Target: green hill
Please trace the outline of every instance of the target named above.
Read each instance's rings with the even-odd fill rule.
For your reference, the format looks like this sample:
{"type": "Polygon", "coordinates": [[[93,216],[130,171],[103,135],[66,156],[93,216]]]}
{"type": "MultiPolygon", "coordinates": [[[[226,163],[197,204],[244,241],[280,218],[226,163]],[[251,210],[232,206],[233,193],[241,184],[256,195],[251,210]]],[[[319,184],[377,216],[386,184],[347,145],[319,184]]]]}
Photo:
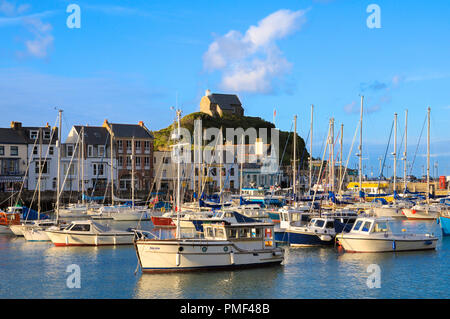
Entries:
{"type": "MultiPolygon", "coordinates": [[[[270,129],[274,127],[273,123],[264,120],[258,117],[228,115],[224,115],[224,117],[213,117],[205,113],[200,112],[196,112],[184,116],[181,120],[181,127],[188,129],[193,137],[194,127],[194,121],[198,119],[202,120],[202,125],[203,129],[212,127],[219,128],[223,128],[224,137],[226,136],[225,131],[226,128],[242,128],[245,130],[249,128],[254,128],[258,131],[259,128],[267,128],[270,135],[270,129]]],[[[279,138],[280,156],[282,156],[285,146],[286,150],[283,159],[282,165],[289,165],[293,158],[293,136],[292,132],[279,131],[279,138]],[[286,143],[289,135],[289,141],[286,147],[286,143]]],[[[173,144],[170,138],[170,134],[176,126],[176,122],[166,128],[152,132],[155,138],[154,143],[154,150],[158,151],[169,150],[169,145],[173,144]]],[[[297,135],[297,159],[303,163],[302,167],[306,169],[308,162],[309,154],[305,147],[305,142],[301,137],[297,135]]],[[[270,143],[270,136],[268,137],[268,143],[270,143]]]]}

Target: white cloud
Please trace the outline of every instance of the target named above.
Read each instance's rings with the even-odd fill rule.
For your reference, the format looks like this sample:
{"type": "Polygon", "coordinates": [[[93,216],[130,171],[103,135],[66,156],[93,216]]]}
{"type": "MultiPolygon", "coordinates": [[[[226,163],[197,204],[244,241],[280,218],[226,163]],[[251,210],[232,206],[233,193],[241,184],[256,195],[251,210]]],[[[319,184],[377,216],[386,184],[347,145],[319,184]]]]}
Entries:
{"type": "Polygon", "coordinates": [[[286,74],[291,70],[292,65],[284,58],[282,53],[276,45],[275,41],[284,38],[298,30],[305,22],[305,10],[292,11],[283,9],[275,12],[264,18],[255,26],[250,26],[244,35],[238,31],[232,30],[212,42],[203,57],[204,68],[209,71],[218,70],[222,72],[222,81],[220,85],[224,90],[258,93],[270,93],[273,89],[273,80],[286,74]]]}

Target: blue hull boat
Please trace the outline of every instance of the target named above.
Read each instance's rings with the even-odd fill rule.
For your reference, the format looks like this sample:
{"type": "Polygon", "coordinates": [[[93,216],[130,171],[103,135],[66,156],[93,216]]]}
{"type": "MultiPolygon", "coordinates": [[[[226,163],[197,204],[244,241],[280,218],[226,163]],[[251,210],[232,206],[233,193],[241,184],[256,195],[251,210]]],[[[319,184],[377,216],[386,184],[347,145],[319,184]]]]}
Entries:
{"type": "Polygon", "coordinates": [[[439,219],[439,223],[442,230],[443,236],[450,236],[450,217],[448,216],[440,216],[439,219]]]}

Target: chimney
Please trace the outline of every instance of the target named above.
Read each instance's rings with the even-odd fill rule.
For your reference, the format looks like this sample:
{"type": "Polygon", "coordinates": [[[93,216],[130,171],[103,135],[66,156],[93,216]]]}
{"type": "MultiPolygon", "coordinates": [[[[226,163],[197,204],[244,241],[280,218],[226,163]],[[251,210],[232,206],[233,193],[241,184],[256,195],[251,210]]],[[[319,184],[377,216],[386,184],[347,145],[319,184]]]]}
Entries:
{"type": "Polygon", "coordinates": [[[139,121],[138,125],[142,127],[144,126],[144,122],[143,121],[139,121]]]}
{"type": "Polygon", "coordinates": [[[205,92],[205,96],[210,96],[211,94],[211,92],[208,88],[205,92]]]}
{"type": "Polygon", "coordinates": [[[11,121],[11,125],[10,125],[12,129],[16,130],[21,129],[22,125],[22,123],[20,122],[11,121]]]}
{"type": "Polygon", "coordinates": [[[49,128],[49,123],[47,122],[45,127],[48,128],[49,128]]]}

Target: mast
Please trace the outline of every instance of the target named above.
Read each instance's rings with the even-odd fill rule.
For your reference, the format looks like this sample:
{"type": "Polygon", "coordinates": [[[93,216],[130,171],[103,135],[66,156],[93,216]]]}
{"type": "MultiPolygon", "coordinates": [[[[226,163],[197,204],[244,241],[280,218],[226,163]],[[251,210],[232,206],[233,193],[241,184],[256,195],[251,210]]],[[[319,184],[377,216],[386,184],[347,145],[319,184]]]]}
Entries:
{"type": "Polygon", "coordinates": [[[111,203],[113,207],[114,205],[114,177],[113,158],[113,136],[112,125],[111,123],[110,134],[110,171],[111,189],[111,203]]]}
{"type": "Polygon", "coordinates": [[[394,154],[393,152],[394,160],[394,175],[393,179],[394,183],[394,202],[395,200],[395,194],[397,189],[396,185],[396,181],[397,175],[396,177],[397,159],[397,113],[395,113],[394,116],[394,154]]]}
{"type": "Polygon", "coordinates": [[[405,139],[404,158],[404,192],[406,192],[407,186],[407,130],[408,114],[408,110],[405,110],[405,139]]]}
{"type": "Polygon", "coordinates": [[[428,107],[427,118],[428,116],[427,122],[428,120],[427,145],[427,195],[426,199],[428,206],[429,204],[430,182],[430,115],[431,109],[432,108],[428,107]]]}
{"type": "MultiPolygon", "coordinates": [[[[176,235],[177,239],[180,239],[180,190],[181,186],[180,181],[180,168],[181,164],[180,151],[180,145],[177,145],[177,193],[176,200],[177,206],[176,204],[177,216],[177,222],[176,235]]],[[[177,110],[176,112],[177,116],[178,129],[177,130],[177,136],[178,144],[180,144],[180,120],[181,110],[177,110]]]]}
{"type": "Polygon", "coordinates": [[[313,135],[313,115],[314,105],[311,105],[311,111],[310,136],[310,152],[309,171],[309,192],[311,191],[312,185],[312,153],[313,135]]]}
{"type": "Polygon", "coordinates": [[[329,143],[330,148],[330,152],[331,158],[330,165],[329,170],[330,168],[330,172],[329,176],[330,180],[331,191],[334,192],[334,118],[331,118],[330,121],[330,145],[329,143]]]}
{"type": "Polygon", "coordinates": [[[342,180],[343,176],[342,172],[343,174],[343,130],[344,124],[341,124],[340,142],[340,174],[339,181],[339,193],[341,193],[341,190],[343,181],[342,180]]]}
{"type": "Polygon", "coordinates": [[[62,116],[62,110],[58,110],[59,115],[59,119],[58,138],[58,156],[57,177],[57,192],[56,213],[56,221],[58,224],[59,214],[60,195],[61,191],[60,186],[60,181],[61,151],[61,146],[62,148],[61,141],[61,136],[62,116]]]}
{"type": "Polygon", "coordinates": [[[296,203],[296,152],[297,130],[297,115],[294,115],[294,145],[293,150],[294,154],[293,171],[293,188],[294,200],[296,203]]]}
{"type": "Polygon", "coordinates": [[[82,137],[81,139],[82,143],[81,152],[81,159],[82,161],[81,166],[82,174],[81,172],[82,188],[82,203],[84,206],[85,202],[85,198],[84,194],[85,188],[85,183],[84,179],[85,175],[84,171],[85,161],[85,149],[84,138],[85,134],[84,129],[84,125],[81,130],[82,137]]]}
{"type": "Polygon", "coordinates": [[[241,156],[240,173],[240,196],[242,196],[243,178],[243,164],[245,159],[244,154],[245,154],[244,151],[245,146],[244,145],[244,135],[243,133],[241,140],[241,156]]]}
{"type": "Polygon", "coordinates": [[[134,204],[135,181],[134,182],[135,175],[135,144],[134,135],[132,138],[132,152],[131,156],[132,166],[132,209],[134,210],[135,205],[134,204]]]}
{"type": "Polygon", "coordinates": [[[43,129],[39,128],[39,139],[40,143],[39,148],[39,164],[38,189],[38,220],[40,220],[41,204],[41,177],[43,168],[42,159],[42,130],[43,129]]]}
{"type": "Polygon", "coordinates": [[[362,143],[363,123],[363,102],[364,96],[361,96],[361,102],[360,121],[360,136],[359,155],[359,191],[362,192],[362,143]]]}

